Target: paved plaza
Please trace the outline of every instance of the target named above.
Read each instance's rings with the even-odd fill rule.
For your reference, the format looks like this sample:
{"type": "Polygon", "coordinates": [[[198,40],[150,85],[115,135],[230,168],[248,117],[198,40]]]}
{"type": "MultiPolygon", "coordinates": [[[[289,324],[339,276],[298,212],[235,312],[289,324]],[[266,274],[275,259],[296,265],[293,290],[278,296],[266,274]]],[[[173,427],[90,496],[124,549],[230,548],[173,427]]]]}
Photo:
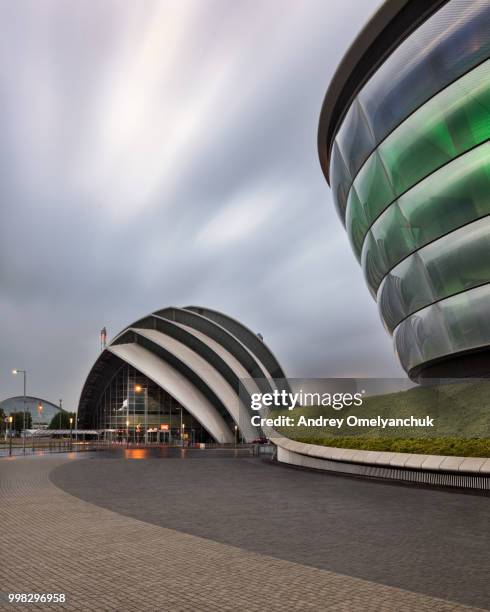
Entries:
{"type": "MultiPolygon", "coordinates": [[[[363,481],[298,470],[268,463],[260,458],[206,451],[149,458],[141,451],[129,451],[134,460],[126,459],[122,453],[67,454],[0,459],[0,519],[2,527],[2,549],[0,575],[2,593],[67,593],[66,605],[28,605],[29,609],[109,610],[258,610],[437,611],[488,609],[489,497],[363,481]]],[[[26,604],[5,605],[1,609],[24,609],[26,604]]]]}

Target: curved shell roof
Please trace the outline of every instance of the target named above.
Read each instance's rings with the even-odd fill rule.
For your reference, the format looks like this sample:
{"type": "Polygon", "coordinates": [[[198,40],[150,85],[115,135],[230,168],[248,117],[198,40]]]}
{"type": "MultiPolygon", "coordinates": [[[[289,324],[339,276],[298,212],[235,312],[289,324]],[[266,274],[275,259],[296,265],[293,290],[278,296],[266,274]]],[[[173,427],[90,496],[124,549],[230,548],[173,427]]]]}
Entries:
{"type": "Polygon", "coordinates": [[[79,403],[79,418],[83,426],[92,426],[91,417],[94,413],[98,400],[113,376],[124,363],[129,364],[170,394],[219,442],[232,442],[235,436],[229,424],[230,420],[238,426],[244,439],[250,441],[258,437],[261,433],[249,423],[250,394],[270,391],[278,386],[286,386],[285,374],[274,355],[259,336],[239,322],[215,310],[194,306],[184,308],[170,307],[151,313],[122,330],[101,353],[92,368],[83,387],[79,403]]]}

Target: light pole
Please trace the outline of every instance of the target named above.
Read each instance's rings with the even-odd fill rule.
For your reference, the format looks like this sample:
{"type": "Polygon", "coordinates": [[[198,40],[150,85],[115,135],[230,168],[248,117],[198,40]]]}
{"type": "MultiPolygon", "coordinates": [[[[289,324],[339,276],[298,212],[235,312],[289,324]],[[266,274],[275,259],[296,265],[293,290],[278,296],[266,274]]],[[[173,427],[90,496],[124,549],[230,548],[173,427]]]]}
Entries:
{"type": "Polygon", "coordinates": [[[61,427],[62,409],[62,399],[59,399],[59,405],[60,409],[59,414],[59,428],[61,431],[61,427]]]}
{"type": "MultiPolygon", "coordinates": [[[[43,408],[43,406],[41,402],[39,402],[37,407],[38,417],[38,427],[40,427],[41,423],[42,414],[43,408]]],[[[35,437],[34,432],[33,430],[32,439],[32,450],[34,453],[35,447],[35,437]]]]}
{"type": "Polygon", "coordinates": [[[235,449],[237,446],[237,437],[238,431],[238,427],[235,423],[234,429],[235,433],[235,449]]]}
{"type": "Polygon", "coordinates": [[[69,418],[70,428],[70,451],[72,447],[72,430],[73,418],[71,417],[69,418]]]}
{"type": "Polygon", "coordinates": [[[181,443],[181,447],[183,447],[183,410],[181,405],[180,410],[180,427],[181,443]]]}
{"type": "Polygon", "coordinates": [[[143,388],[140,384],[136,384],[134,389],[136,393],[140,393],[144,390],[144,419],[145,435],[144,440],[145,438],[145,445],[149,444],[148,443],[148,387],[143,388]]]}
{"type": "Polygon", "coordinates": [[[41,423],[41,420],[43,408],[43,406],[41,402],[39,402],[37,407],[38,417],[38,425],[42,424],[41,423]]]}
{"type": "Polygon", "coordinates": [[[26,370],[17,369],[13,369],[12,372],[15,376],[19,373],[23,373],[23,437],[23,452],[25,453],[25,438],[26,416],[26,378],[27,374],[26,370]]]}
{"type": "Polygon", "coordinates": [[[13,417],[11,416],[10,415],[8,420],[9,422],[9,455],[13,454],[12,453],[12,427],[13,417]]]}
{"type": "Polygon", "coordinates": [[[129,420],[126,420],[126,435],[127,433],[126,447],[129,448],[129,420]]]}

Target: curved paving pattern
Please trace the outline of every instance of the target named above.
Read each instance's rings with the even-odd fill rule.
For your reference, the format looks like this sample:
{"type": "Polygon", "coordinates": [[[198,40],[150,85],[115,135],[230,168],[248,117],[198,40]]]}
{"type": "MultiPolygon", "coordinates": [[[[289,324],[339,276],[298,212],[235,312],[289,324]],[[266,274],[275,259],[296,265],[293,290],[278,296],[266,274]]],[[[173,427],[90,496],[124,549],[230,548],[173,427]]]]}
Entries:
{"type": "MultiPolygon", "coordinates": [[[[232,497],[228,499],[230,505],[220,506],[223,495],[217,485],[221,481],[226,495],[230,495],[230,477],[237,493],[235,504],[243,500],[253,472],[265,476],[269,484],[275,480],[288,484],[293,503],[305,491],[294,471],[270,466],[251,460],[161,460],[132,461],[99,458],[79,459],[65,455],[0,460],[0,513],[3,547],[0,590],[4,592],[66,592],[70,603],[63,608],[73,610],[262,610],[429,611],[467,610],[465,606],[266,555],[164,527],[100,507],[61,490],[51,480],[87,495],[87,486],[93,487],[93,501],[105,490],[102,501],[115,505],[119,499],[125,512],[129,502],[151,512],[157,508],[150,495],[141,498],[141,492],[150,488],[159,495],[154,498],[168,508],[193,508],[192,524],[205,529],[214,507],[214,524],[229,522],[236,510],[232,497]],[[210,480],[215,484],[212,490],[206,487],[210,480]],[[160,495],[165,487],[168,496],[160,495]]],[[[339,512],[346,501],[335,484],[344,480],[321,476],[331,498],[330,515],[339,512]]],[[[246,536],[253,538],[252,522],[257,525],[264,514],[248,515],[253,507],[245,507],[240,516],[246,536]]],[[[461,500],[449,495],[445,507],[456,513],[461,500]]],[[[287,505],[286,501],[272,506],[266,498],[266,517],[287,505]]],[[[363,492],[353,489],[348,503],[362,504],[363,492]]],[[[382,505],[385,487],[373,486],[382,505]]],[[[300,473],[307,487],[311,486],[309,479],[320,475],[300,473]]],[[[483,500],[466,497],[470,507],[483,500]]],[[[276,533],[274,538],[286,540],[285,533],[276,533]]],[[[332,526],[325,522],[324,531],[332,531],[332,526]]],[[[50,609],[46,604],[32,609],[50,609]]],[[[253,491],[248,490],[248,498],[253,498],[253,491]]]]}

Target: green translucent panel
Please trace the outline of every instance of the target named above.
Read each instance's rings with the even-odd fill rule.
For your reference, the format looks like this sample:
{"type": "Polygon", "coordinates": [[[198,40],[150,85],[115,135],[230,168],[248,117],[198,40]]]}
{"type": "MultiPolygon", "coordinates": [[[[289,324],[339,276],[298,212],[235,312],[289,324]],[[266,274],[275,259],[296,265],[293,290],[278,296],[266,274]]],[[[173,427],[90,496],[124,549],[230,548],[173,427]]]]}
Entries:
{"type": "Polygon", "coordinates": [[[451,342],[453,352],[458,352],[486,345],[490,342],[490,321],[489,312],[490,284],[452,297],[441,302],[442,314],[446,324],[451,342]]]}
{"type": "Polygon", "coordinates": [[[342,156],[345,161],[351,176],[355,176],[363,162],[374,149],[376,144],[372,134],[367,124],[360,106],[356,98],[352,104],[344,119],[336,137],[336,141],[342,156]]]}
{"type": "Polygon", "coordinates": [[[449,162],[490,138],[490,59],[446,88],[411,115],[387,137],[377,150],[368,159],[355,179],[354,184],[369,223],[373,223],[378,216],[397,197],[449,162]]]}
{"type": "Polygon", "coordinates": [[[366,237],[362,251],[361,262],[367,282],[372,293],[376,292],[384,276],[395,264],[417,248],[417,238],[413,233],[408,221],[401,212],[399,205],[395,203],[387,209],[373,226],[366,237]]]}
{"type": "Polygon", "coordinates": [[[420,256],[426,268],[429,279],[435,295],[440,299],[490,281],[490,217],[485,217],[454,232],[429,245],[420,251],[420,256]]]}
{"type": "MultiPolygon", "coordinates": [[[[378,142],[388,134],[412,112],[436,93],[460,76],[490,57],[490,7],[487,0],[452,0],[446,3],[399,44],[364,86],[359,95],[359,99],[367,119],[378,142]]],[[[393,7],[401,8],[403,2],[393,2],[393,7]]],[[[421,8],[425,5],[430,6],[430,2],[421,2],[421,8]]]]}
{"type": "Polygon", "coordinates": [[[396,329],[393,336],[395,352],[403,368],[408,372],[414,367],[422,362],[423,360],[418,344],[414,339],[414,328],[411,324],[411,317],[402,322],[396,329]]]}
{"type": "Polygon", "coordinates": [[[402,259],[426,244],[456,229],[490,213],[490,143],[486,143],[451,162],[423,181],[399,199],[397,203],[387,209],[373,225],[368,235],[372,237],[371,241],[364,240],[361,262],[377,262],[376,267],[371,269],[369,274],[362,263],[372,293],[376,291],[384,275],[402,259]]]}
{"type": "Polygon", "coordinates": [[[357,176],[354,184],[357,194],[366,214],[369,223],[372,223],[384,209],[388,203],[394,199],[394,192],[388,180],[385,170],[377,152],[378,151],[374,151],[362,168],[357,176]]]}
{"type": "Polygon", "coordinates": [[[377,295],[375,290],[387,267],[387,263],[383,258],[382,252],[377,249],[376,243],[371,231],[369,231],[365,239],[361,259],[361,264],[369,290],[374,297],[377,295]]]}
{"type": "MultiPolygon", "coordinates": [[[[490,213],[490,143],[486,143],[455,160],[430,176],[404,195],[398,199],[400,208],[410,224],[414,236],[419,247],[465,224],[490,213]]],[[[378,222],[383,222],[381,216],[378,222]]]]}
{"type": "Polygon", "coordinates": [[[378,151],[388,173],[396,194],[399,195],[433,171],[464,152],[488,139],[490,135],[490,59],[448,87],[433,98],[413,114],[390,135],[380,146],[378,151]]]}
{"type": "Polygon", "coordinates": [[[336,208],[339,216],[344,224],[345,222],[345,210],[348,193],[352,183],[352,179],[345,163],[341,155],[336,141],[335,141],[332,148],[329,171],[330,175],[330,183],[336,208]]]}
{"type": "Polygon", "coordinates": [[[346,211],[346,229],[354,252],[358,260],[360,259],[363,241],[370,224],[367,219],[363,208],[358,197],[354,187],[352,187],[349,194],[346,211]]]}
{"type": "Polygon", "coordinates": [[[396,351],[403,367],[409,371],[421,364],[432,360],[481,347],[490,344],[490,318],[488,314],[488,306],[490,299],[490,283],[450,297],[427,307],[413,314],[403,321],[395,330],[394,337],[396,351]]]}
{"type": "MultiPolygon", "coordinates": [[[[392,206],[389,207],[383,215],[383,222],[374,224],[371,230],[378,251],[382,256],[382,260],[387,263],[388,268],[405,257],[407,253],[411,252],[416,249],[417,244],[407,220],[403,215],[396,201],[392,206]]],[[[387,270],[383,270],[381,276],[377,279],[376,288],[381,281],[387,270]]]]}
{"type": "Polygon", "coordinates": [[[434,302],[485,283],[490,283],[490,217],[487,216],[446,235],[416,252],[397,265],[385,278],[378,291],[378,299],[380,314],[387,328],[390,332],[408,315],[434,302]]]}
{"type": "Polygon", "coordinates": [[[398,323],[410,314],[428,305],[436,300],[419,252],[415,253],[407,258],[394,268],[385,278],[378,291],[378,299],[380,314],[387,328],[391,333],[398,323]]]}
{"type": "Polygon", "coordinates": [[[433,301],[433,292],[424,270],[423,264],[417,252],[399,264],[395,270],[403,280],[400,284],[400,296],[404,309],[405,316],[425,306],[433,301]]]}
{"type": "Polygon", "coordinates": [[[396,350],[403,367],[408,372],[421,363],[429,361],[438,357],[452,353],[452,347],[444,321],[441,315],[439,304],[434,304],[405,319],[395,330],[394,339],[396,350]]]}

